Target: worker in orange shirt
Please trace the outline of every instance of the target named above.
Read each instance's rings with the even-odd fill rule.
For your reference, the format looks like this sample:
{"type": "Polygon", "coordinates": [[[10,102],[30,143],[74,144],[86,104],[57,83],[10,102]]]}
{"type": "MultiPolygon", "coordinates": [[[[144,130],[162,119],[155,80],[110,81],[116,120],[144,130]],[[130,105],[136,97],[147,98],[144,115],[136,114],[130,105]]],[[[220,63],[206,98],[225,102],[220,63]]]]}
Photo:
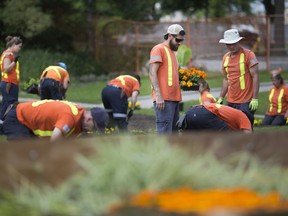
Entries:
{"type": "Polygon", "coordinates": [[[284,83],[284,81],[281,75],[282,69],[283,68],[279,68],[275,70],[271,70],[273,87],[270,89],[268,97],[269,101],[269,103],[264,119],[262,123],[265,127],[266,125],[279,126],[284,125],[288,120],[288,88],[284,83]]]}
{"type": "Polygon", "coordinates": [[[173,24],[168,27],[167,31],[164,36],[164,42],[160,43],[153,47],[150,53],[150,59],[149,74],[152,86],[152,97],[154,106],[154,110],[156,115],[156,129],[158,133],[171,133],[177,131],[176,123],[179,118],[179,102],[182,101],[182,97],[179,82],[179,74],[178,69],[179,67],[175,52],[176,52],[184,40],[185,32],[182,26],[178,24],[173,24]]]}
{"type": "Polygon", "coordinates": [[[138,96],[140,92],[141,80],[139,75],[135,74],[129,75],[121,75],[113,79],[108,82],[106,87],[103,88],[102,93],[102,101],[105,108],[109,115],[109,124],[108,128],[114,128],[116,125],[120,131],[127,131],[128,127],[128,121],[133,115],[138,96]],[[131,108],[127,114],[128,108],[128,98],[131,98],[131,108]]]}
{"type": "Polygon", "coordinates": [[[241,131],[247,133],[252,133],[252,128],[250,122],[247,116],[241,111],[228,106],[214,103],[199,105],[193,106],[189,108],[185,115],[180,118],[176,125],[179,129],[186,130],[205,130],[226,131],[241,131]]]}
{"type": "Polygon", "coordinates": [[[59,141],[67,137],[74,137],[78,136],[82,133],[97,130],[100,134],[104,134],[109,119],[108,115],[104,109],[97,107],[93,108],[90,110],[86,110],[78,105],[67,101],[53,100],[38,100],[40,101],[25,102],[14,106],[10,106],[3,123],[3,133],[7,136],[8,140],[21,140],[35,137],[44,138],[49,138],[51,142],[59,141]]]}
{"type": "Polygon", "coordinates": [[[224,32],[224,38],[219,41],[219,43],[224,43],[229,51],[223,56],[222,65],[222,72],[224,76],[220,93],[220,95],[217,101],[218,105],[223,103],[223,98],[227,95],[226,101],[228,106],[238,109],[242,111],[246,114],[250,121],[252,128],[254,123],[254,114],[258,107],[259,79],[258,61],[254,53],[250,50],[245,48],[240,45],[240,40],[244,39],[242,36],[241,38],[237,29],[230,29],[224,32]]]}
{"type": "Polygon", "coordinates": [[[6,110],[9,105],[14,103],[18,103],[20,77],[19,52],[21,51],[22,47],[22,41],[20,37],[7,36],[6,38],[6,42],[7,48],[2,54],[0,58],[0,65],[2,80],[1,78],[0,88],[2,96],[2,101],[0,111],[0,119],[2,122],[4,114],[6,110]]]}
{"type": "Polygon", "coordinates": [[[200,92],[199,101],[200,105],[212,103],[216,103],[216,100],[210,92],[210,88],[208,82],[203,79],[200,79],[197,81],[199,85],[199,94],[200,92]]]}
{"type": "Polygon", "coordinates": [[[62,100],[66,98],[66,92],[69,86],[70,80],[69,75],[66,64],[62,62],[57,62],[54,66],[50,66],[44,69],[43,73],[41,75],[40,80],[39,91],[41,100],[45,99],[62,100]]]}

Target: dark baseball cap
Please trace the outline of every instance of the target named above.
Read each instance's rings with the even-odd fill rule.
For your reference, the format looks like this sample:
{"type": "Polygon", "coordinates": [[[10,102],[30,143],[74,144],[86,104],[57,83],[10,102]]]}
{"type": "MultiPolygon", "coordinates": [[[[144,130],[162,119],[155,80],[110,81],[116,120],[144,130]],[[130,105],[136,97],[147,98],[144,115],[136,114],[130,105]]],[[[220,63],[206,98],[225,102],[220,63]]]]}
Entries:
{"type": "Polygon", "coordinates": [[[94,121],[95,126],[100,134],[101,134],[105,133],[105,129],[107,126],[109,121],[109,117],[106,111],[102,108],[98,107],[95,107],[90,110],[94,121]]]}

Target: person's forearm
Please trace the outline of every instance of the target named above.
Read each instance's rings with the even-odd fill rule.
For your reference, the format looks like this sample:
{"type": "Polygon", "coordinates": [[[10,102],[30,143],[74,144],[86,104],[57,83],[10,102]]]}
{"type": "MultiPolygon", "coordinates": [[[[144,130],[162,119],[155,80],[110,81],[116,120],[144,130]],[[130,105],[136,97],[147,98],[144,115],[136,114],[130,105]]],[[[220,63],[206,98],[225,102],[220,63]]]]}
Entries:
{"type": "Polygon", "coordinates": [[[131,98],[131,109],[134,110],[136,105],[138,93],[138,91],[133,91],[131,98]]]}
{"type": "Polygon", "coordinates": [[[225,77],[222,82],[222,87],[220,93],[220,97],[224,98],[226,96],[228,88],[228,81],[225,77]]]}
{"type": "Polygon", "coordinates": [[[50,138],[50,142],[55,142],[63,139],[62,131],[58,128],[54,128],[54,129],[50,138]]]}
{"type": "Polygon", "coordinates": [[[149,75],[152,85],[153,89],[154,89],[156,96],[161,96],[161,95],[158,79],[157,73],[159,66],[158,64],[153,64],[151,65],[150,66],[149,75]]]}
{"type": "Polygon", "coordinates": [[[260,87],[258,79],[258,75],[256,78],[254,75],[253,82],[253,98],[258,99],[259,87],[260,87]]]}
{"type": "Polygon", "coordinates": [[[4,67],[3,65],[4,72],[9,73],[16,64],[13,60],[12,62],[8,61],[10,62],[4,62],[4,67]]]}

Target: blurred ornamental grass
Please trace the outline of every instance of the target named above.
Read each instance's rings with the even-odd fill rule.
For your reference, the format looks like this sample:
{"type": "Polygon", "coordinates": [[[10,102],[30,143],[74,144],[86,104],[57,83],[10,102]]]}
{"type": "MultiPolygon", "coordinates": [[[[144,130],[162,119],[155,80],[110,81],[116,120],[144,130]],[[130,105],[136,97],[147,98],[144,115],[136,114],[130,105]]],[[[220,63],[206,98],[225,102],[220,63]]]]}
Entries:
{"type": "MultiPolygon", "coordinates": [[[[102,215],[108,212],[110,208],[116,204],[128,202],[131,198],[144,191],[156,191],[163,202],[163,206],[174,208],[172,200],[183,195],[184,191],[177,189],[184,187],[192,188],[199,191],[199,197],[203,192],[203,197],[212,200],[214,195],[228,197],[223,195],[224,191],[242,187],[252,190],[257,194],[263,194],[276,193],[284,199],[288,199],[288,169],[278,166],[261,162],[249,154],[234,154],[220,160],[215,157],[212,152],[200,153],[196,148],[191,151],[179,146],[170,144],[167,137],[156,135],[152,136],[121,136],[98,137],[84,142],[95,146],[97,154],[88,156],[79,155],[77,160],[85,172],[76,174],[56,188],[41,185],[35,186],[24,182],[14,194],[15,202],[19,203],[44,215],[55,215],[68,216],[85,215],[89,216],[102,215]],[[168,197],[172,197],[171,204],[168,205],[168,197]],[[208,193],[209,190],[218,191],[217,193],[208,193]],[[163,197],[166,191],[167,198],[163,197]]],[[[187,198],[191,199],[198,192],[186,190],[187,198]]],[[[256,200],[261,198],[255,195],[256,200]]],[[[227,203],[233,201],[229,199],[227,203]]]]}

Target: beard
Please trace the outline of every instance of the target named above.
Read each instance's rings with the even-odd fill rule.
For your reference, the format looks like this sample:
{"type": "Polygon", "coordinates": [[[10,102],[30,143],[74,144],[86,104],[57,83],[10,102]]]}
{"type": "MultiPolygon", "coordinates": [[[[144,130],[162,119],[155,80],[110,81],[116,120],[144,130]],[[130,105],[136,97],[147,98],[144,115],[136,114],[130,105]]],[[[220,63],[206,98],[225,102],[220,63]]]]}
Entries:
{"type": "Polygon", "coordinates": [[[169,42],[169,46],[172,51],[177,51],[179,46],[173,43],[171,39],[169,42]]]}

